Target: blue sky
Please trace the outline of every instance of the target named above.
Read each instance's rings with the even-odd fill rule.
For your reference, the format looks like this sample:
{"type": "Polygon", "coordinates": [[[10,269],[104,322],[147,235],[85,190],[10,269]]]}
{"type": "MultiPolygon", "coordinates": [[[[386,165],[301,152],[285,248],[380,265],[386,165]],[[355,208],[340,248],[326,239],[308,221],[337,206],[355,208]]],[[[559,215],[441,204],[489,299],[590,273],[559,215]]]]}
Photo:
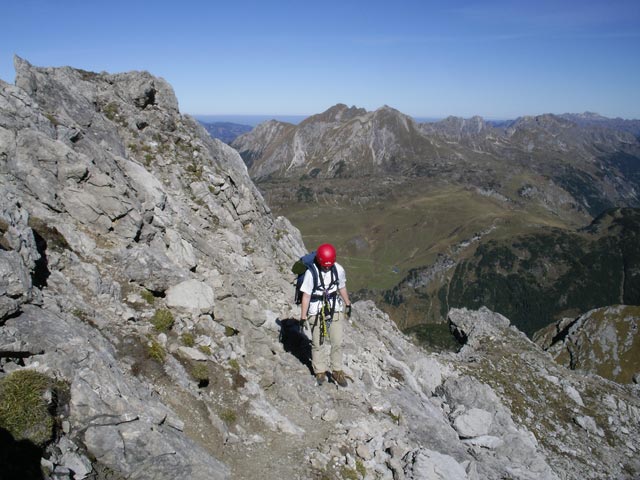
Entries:
{"type": "Polygon", "coordinates": [[[0,36],[0,79],[14,82],[13,57],[14,53],[39,66],[71,66],[94,71],[118,72],[143,69],[166,79],[174,88],[183,114],[275,114],[304,115],[322,112],[338,102],[373,110],[386,104],[414,117],[481,116],[489,119],[514,118],[521,115],[592,111],[611,117],[640,118],[640,0],[433,1],[253,1],[107,1],[26,0],[3,3],[0,36]]]}

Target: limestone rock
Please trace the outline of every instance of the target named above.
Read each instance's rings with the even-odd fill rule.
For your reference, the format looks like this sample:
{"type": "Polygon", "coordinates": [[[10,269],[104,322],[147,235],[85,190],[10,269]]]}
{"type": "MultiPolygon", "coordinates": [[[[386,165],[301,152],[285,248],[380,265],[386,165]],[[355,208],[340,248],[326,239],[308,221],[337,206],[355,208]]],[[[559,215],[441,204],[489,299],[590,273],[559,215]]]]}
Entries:
{"type": "Polygon", "coordinates": [[[467,480],[467,475],[465,470],[455,459],[450,456],[426,449],[419,449],[408,453],[404,460],[407,463],[404,469],[405,479],[410,480],[467,480]]]}
{"type": "Polygon", "coordinates": [[[463,412],[455,417],[453,425],[461,438],[470,438],[482,436],[489,433],[493,417],[491,413],[479,408],[474,408],[463,412]]]}
{"type": "Polygon", "coordinates": [[[193,279],[187,280],[169,288],[166,293],[166,302],[168,307],[180,309],[196,315],[213,313],[214,304],[215,302],[213,288],[209,285],[203,282],[193,279]]]}

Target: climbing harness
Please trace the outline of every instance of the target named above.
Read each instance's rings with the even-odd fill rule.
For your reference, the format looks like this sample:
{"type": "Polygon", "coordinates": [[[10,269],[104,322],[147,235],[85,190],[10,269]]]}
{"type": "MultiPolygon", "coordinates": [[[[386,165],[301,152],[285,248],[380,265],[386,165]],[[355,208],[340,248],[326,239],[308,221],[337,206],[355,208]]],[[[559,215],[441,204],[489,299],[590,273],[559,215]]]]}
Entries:
{"type": "Polygon", "coordinates": [[[329,336],[329,330],[335,311],[337,295],[337,289],[333,292],[329,293],[328,291],[335,283],[337,286],[337,270],[334,275],[334,267],[331,270],[331,281],[326,288],[324,284],[324,276],[319,272],[319,281],[322,291],[322,295],[312,295],[312,300],[321,300],[322,302],[318,312],[320,333],[319,340],[319,344],[323,345],[325,337],[329,336]]]}

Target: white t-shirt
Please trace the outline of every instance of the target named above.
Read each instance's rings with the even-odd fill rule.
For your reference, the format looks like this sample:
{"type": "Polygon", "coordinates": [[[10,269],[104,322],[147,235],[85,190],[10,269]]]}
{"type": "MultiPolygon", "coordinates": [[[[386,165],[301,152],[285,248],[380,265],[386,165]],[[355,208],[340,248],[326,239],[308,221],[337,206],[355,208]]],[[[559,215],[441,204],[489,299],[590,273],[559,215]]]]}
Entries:
{"type": "MultiPolygon", "coordinates": [[[[338,276],[338,283],[329,288],[327,293],[330,294],[336,291],[336,297],[335,312],[343,312],[343,301],[337,290],[346,287],[346,273],[343,267],[336,262],[335,264],[338,276]]],[[[318,289],[313,293],[313,276],[311,271],[307,270],[300,288],[301,292],[311,295],[313,294],[320,295],[324,292],[321,287],[320,275],[318,278],[318,289]]],[[[315,315],[318,313],[321,302],[320,300],[311,300],[309,308],[308,315],[315,315]]],[[[324,272],[313,265],[322,277],[326,287],[331,283],[331,270],[324,272]]]]}

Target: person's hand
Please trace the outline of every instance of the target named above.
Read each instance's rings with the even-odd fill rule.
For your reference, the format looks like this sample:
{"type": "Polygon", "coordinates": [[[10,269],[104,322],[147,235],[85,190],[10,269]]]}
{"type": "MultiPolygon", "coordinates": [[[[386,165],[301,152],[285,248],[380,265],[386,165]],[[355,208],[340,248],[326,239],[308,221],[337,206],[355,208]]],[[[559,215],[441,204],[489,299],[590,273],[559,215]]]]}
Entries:
{"type": "Polygon", "coordinates": [[[352,305],[350,304],[348,305],[346,305],[345,310],[346,315],[349,319],[351,317],[352,311],[352,305]]]}

